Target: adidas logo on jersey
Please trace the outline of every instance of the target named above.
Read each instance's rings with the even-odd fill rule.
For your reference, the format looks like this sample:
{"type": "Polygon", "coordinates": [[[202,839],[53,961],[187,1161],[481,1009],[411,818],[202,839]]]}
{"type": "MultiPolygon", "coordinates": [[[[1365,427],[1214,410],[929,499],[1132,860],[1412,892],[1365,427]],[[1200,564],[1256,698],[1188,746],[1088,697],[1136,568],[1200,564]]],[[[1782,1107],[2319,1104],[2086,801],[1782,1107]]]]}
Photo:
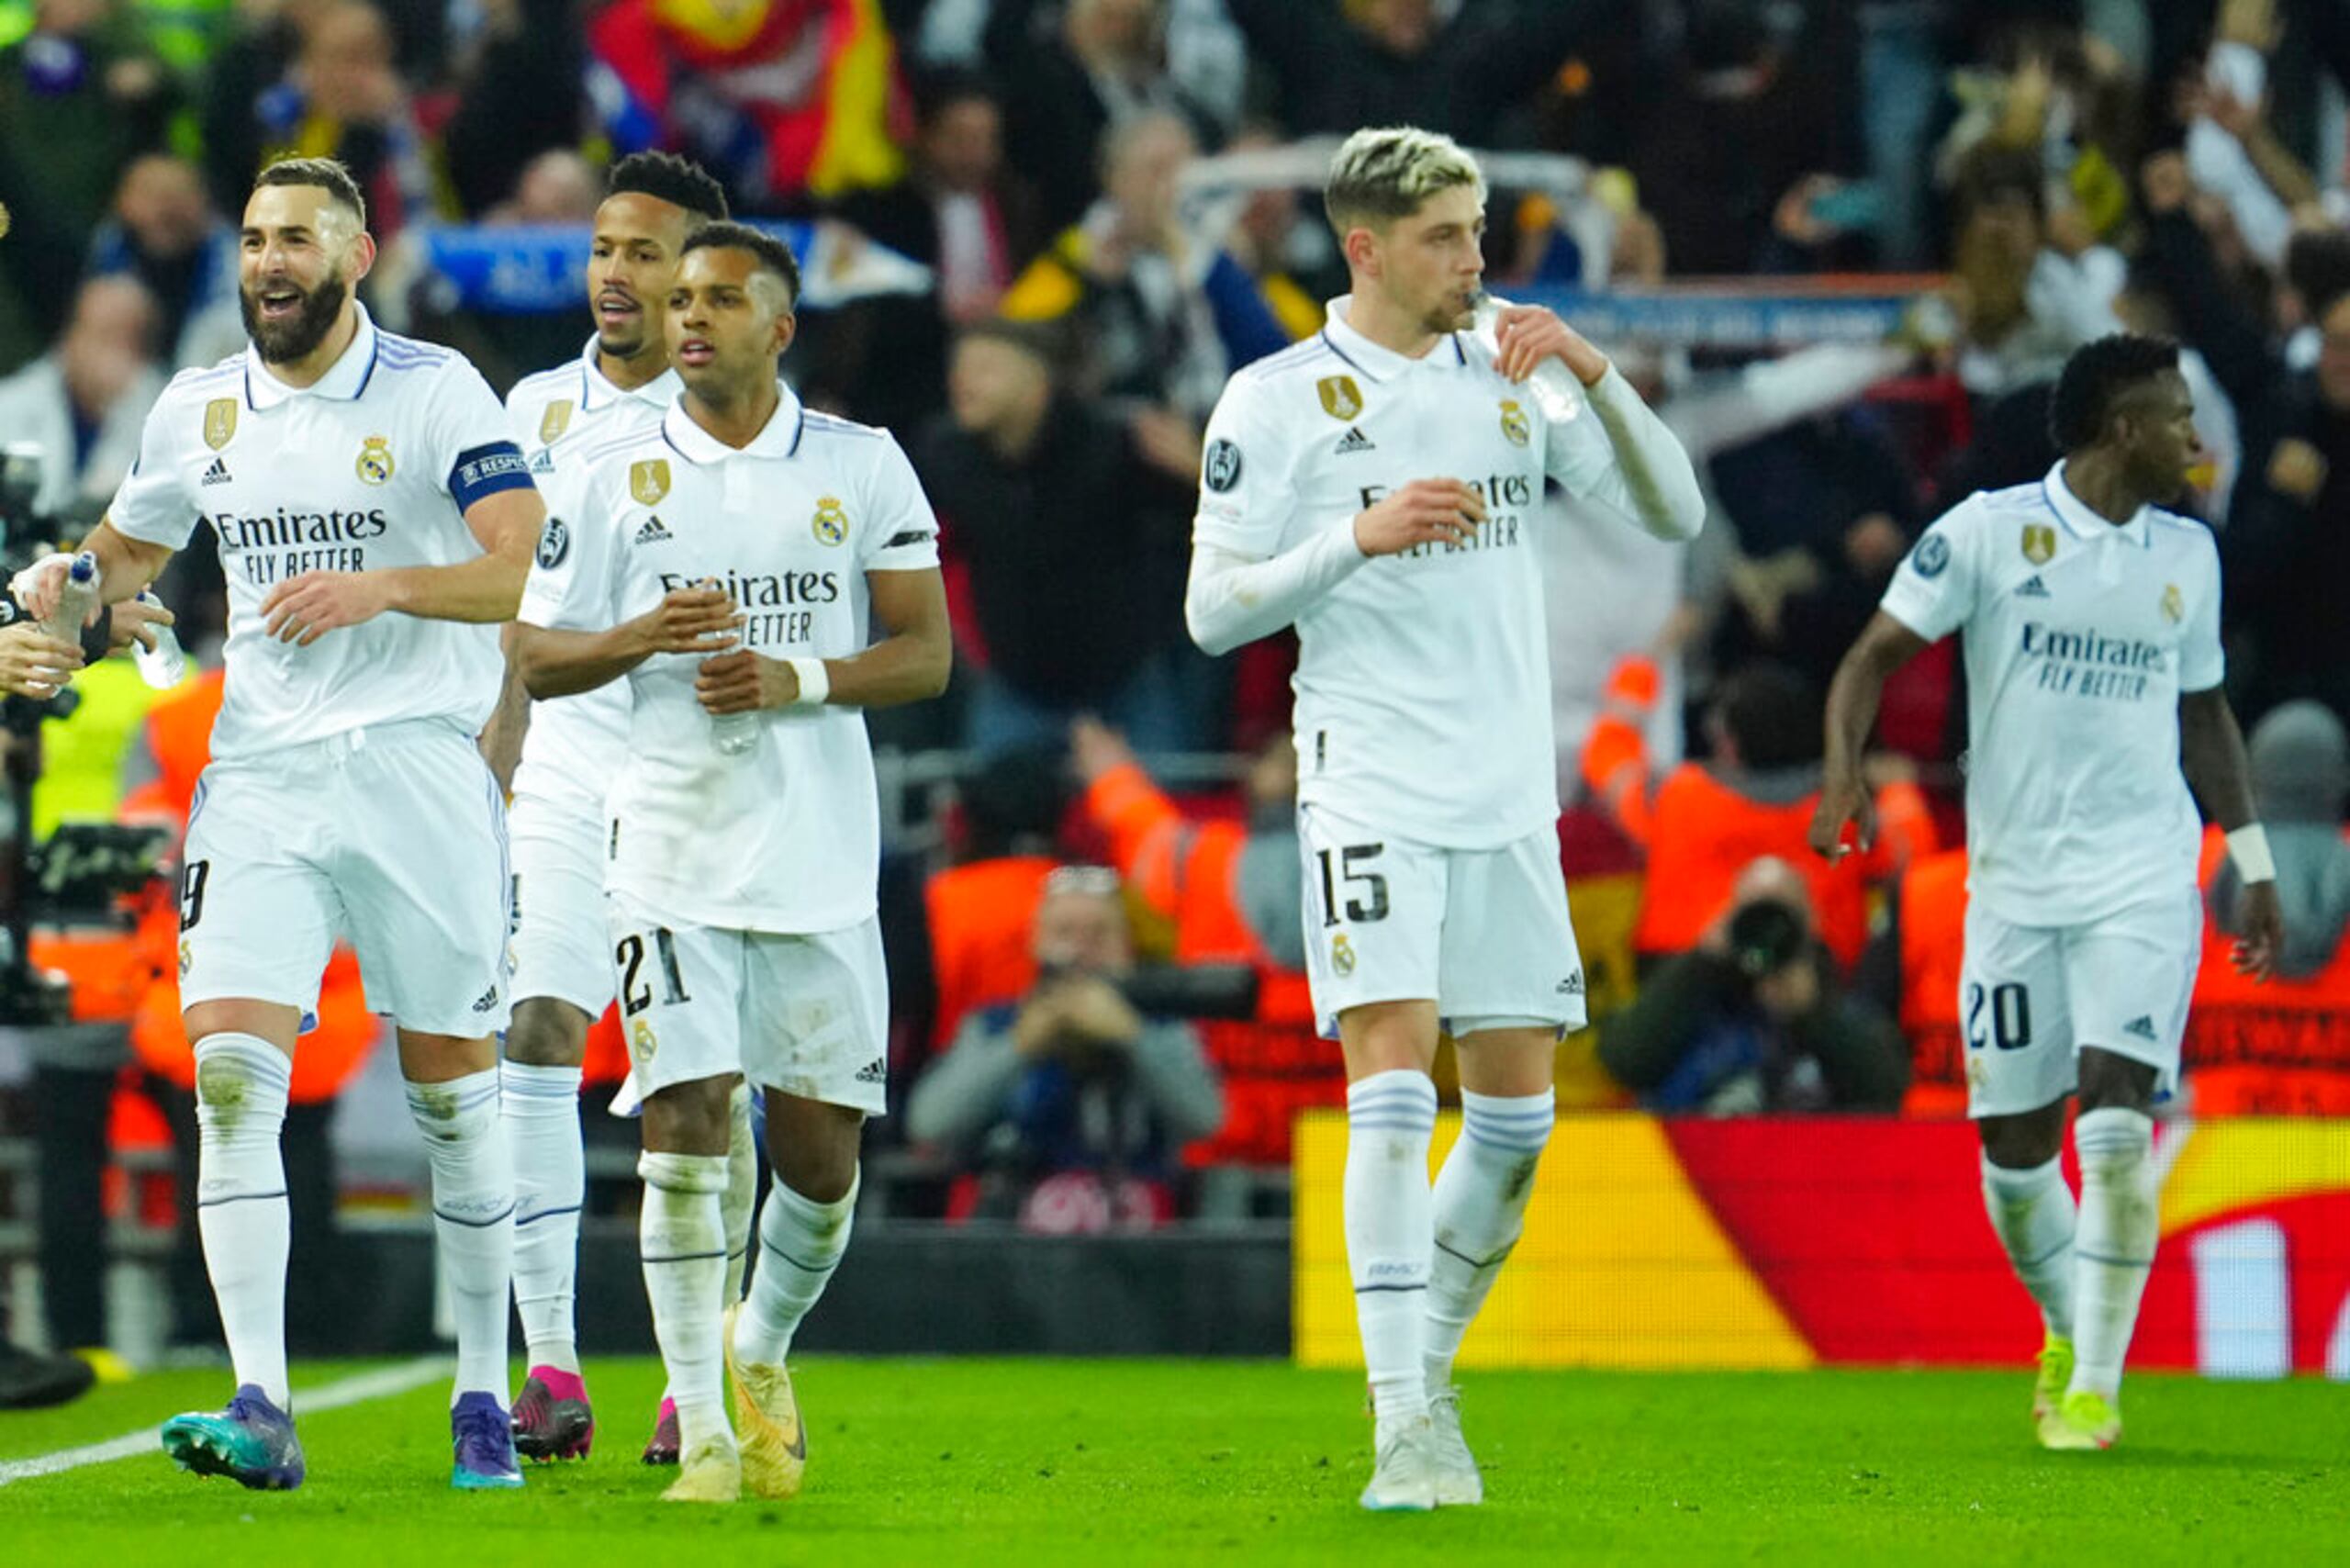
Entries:
{"type": "Polygon", "coordinates": [[[530,471],[534,475],[551,474],[555,469],[550,448],[541,448],[530,460],[530,471]]]}
{"type": "Polygon", "coordinates": [[[2142,1014],[2122,1026],[2124,1033],[2151,1042],[2156,1039],[2156,1030],[2151,1016],[2142,1014]]]}
{"type": "Polygon", "coordinates": [[[856,1071],[853,1081],[861,1083],[880,1083],[886,1081],[886,1058],[876,1058],[856,1071]]]}
{"type": "Polygon", "coordinates": [[[1361,432],[1359,427],[1350,426],[1333,450],[1334,454],[1341,455],[1355,453],[1375,450],[1375,444],[1361,432]]]}
{"type": "Polygon", "coordinates": [[[1558,983],[1555,989],[1557,994],[1567,996],[1583,996],[1585,992],[1585,984],[1583,973],[1578,969],[1558,983]]]}
{"type": "Polygon", "coordinates": [[[499,992],[497,986],[493,985],[473,1004],[472,1011],[477,1014],[486,1014],[493,1010],[498,1003],[499,992]]]}
{"type": "Polygon", "coordinates": [[[222,458],[216,456],[201,477],[201,485],[208,486],[230,482],[232,477],[222,458]]]}
{"type": "Polygon", "coordinates": [[[2021,584],[2016,591],[2018,597],[2048,599],[2053,596],[2040,576],[2035,574],[2021,584]]]}
{"type": "Polygon", "coordinates": [[[648,518],[634,534],[634,543],[640,544],[669,541],[674,537],[655,515],[648,518]]]}

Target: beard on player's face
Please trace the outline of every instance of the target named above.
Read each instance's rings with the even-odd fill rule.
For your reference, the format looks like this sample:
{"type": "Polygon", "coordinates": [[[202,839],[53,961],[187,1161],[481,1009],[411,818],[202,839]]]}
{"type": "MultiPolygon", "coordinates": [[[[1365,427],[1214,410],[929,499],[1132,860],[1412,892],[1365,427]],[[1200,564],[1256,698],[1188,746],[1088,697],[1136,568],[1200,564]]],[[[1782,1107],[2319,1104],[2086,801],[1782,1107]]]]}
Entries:
{"type": "Polygon", "coordinates": [[[260,352],[264,364],[280,364],[301,360],[318,348],[333,328],[349,297],[349,286],[339,267],[307,290],[289,278],[265,279],[240,289],[241,314],[246,331],[260,352]],[[263,302],[279,303],[290,298],[296,303],[290,313],[264,316],[263,302]]]}

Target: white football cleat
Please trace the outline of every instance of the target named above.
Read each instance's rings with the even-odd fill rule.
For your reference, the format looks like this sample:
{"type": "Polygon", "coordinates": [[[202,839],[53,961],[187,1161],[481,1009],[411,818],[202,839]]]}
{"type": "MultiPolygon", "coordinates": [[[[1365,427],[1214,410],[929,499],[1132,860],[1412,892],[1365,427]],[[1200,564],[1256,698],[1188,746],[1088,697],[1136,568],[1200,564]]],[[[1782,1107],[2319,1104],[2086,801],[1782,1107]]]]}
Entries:
{"type": "Polygon", "coordinates": [[[1482,1474],[1464,1438],[1460,1423],[1459,1390],[1449,1385],[1429,1394],[1429,1415],[1435,1502],[1439,1506],[1479,1506],[1483,1500],[1482,1474]]]}
{"type": "Polygon", "coordinates": [[[1377,1441],[1373,1476],[1359,1497],[1361,1507],[1374,1511],[1430,1511],[1437,1506],[1433,1433],[1429,1418],[1423,1417],[1400,1423],[1381,1435],[1377,1441]]]}

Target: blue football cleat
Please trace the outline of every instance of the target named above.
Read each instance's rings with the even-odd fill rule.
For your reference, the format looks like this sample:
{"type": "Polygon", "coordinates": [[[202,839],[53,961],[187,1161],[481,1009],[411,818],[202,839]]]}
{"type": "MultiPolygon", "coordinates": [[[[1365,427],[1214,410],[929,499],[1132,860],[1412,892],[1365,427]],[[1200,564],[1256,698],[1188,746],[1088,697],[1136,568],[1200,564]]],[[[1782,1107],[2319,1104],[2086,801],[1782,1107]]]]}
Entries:
{"type": "Polygon", "coordinates": [[[241,1385],[224,1412],[192,1412],[173,1417],[162,1428],[161,1439],[165,1453],[184,1469],[199,1475],[225,1474],[251,1490],[290,1490],[301,1484],[306,1473],[304,1457],[290,1414],[276,1407],[255,1384],[241,1385]]]}
{"type": "Polygon", "coordinates": [[[451,1484],[458,1490],[516,1489],[523,1485],[509,1414],[495,1395],[483,1392],[463,1393],[450,1413],[454,1459],[451,1484]]]}

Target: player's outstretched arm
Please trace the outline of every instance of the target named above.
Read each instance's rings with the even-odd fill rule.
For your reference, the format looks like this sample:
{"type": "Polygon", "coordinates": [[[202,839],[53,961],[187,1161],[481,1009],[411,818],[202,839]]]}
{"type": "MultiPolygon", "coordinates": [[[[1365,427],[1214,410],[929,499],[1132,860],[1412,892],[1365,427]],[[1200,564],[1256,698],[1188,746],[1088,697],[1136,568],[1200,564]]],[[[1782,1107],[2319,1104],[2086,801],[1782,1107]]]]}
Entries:
{"type": "Polygon", "coordinates": [[[711,714],[829,704],[864,708],[890,707],[934,697],[945,690],[952,665],[952,632],[940,570],[929,567],[915,569],[872,569],[866,574],[873,614],[888,634],[860,653],[845,658],[771,658],[745,650],[704,660],[697,683],[697,697],[711,714]]]}
{"type": "Polygon", "coordinates": [[[2239,970],[2263,980],[2269,976],[2284,941],[2284,924],[2274,865],[2264,832],[2256,821],[2246,753],[2240,729],[2221,687],[2181,694],[2178,704],[2181,770],[2210,817],[2228,834],[2231,856],[2244,884],[2242,923],[2244,934],[2236,943],[2232,959],[2239,970]]]}
{"type": "Polygon", "coordinates": [[[574,695],[610,684],[656,653],[707,656],[727,653],[737,642],[743,619],[728,594],[712,585],[671,590],[652,610],[616,626],[598,631],[554,628],[517,621],[512,630],[511,655],[525,689],[534,700],[574,695]]]}
{"type": "Polygon", "coordinates": [[[1326,529],[1305,543],[1278,555],[1256,559],[1196,540],[1185,602],[1186,622],[1195,643],[1210,655],[1221,655],[1291,625],[1322,596],[1370,559],[1427,544],[1464,543],[1487,516],[1482,498],[1467,485],[1453,479],[1422,479],[1404,485],[1357,516],[1348,527],[1326,529]]]}
{"type": "Polygon", "coordinates": [[[1808,834],[1813,849],[1833,862],[1856,846],[1841,843],[1846,823],[1856,824],[1857,848],[1866,851],[1875,839],[1874,810],[1862,767],[1868,737],[1878,714],[1884,685],[1888,677],[1929,645],[1928,641],[1896,618],[1881,610],[1874,614],[1839,666],[1829,692],[1826,713],[1825,756],[1820,800],[1808,834]]]}

